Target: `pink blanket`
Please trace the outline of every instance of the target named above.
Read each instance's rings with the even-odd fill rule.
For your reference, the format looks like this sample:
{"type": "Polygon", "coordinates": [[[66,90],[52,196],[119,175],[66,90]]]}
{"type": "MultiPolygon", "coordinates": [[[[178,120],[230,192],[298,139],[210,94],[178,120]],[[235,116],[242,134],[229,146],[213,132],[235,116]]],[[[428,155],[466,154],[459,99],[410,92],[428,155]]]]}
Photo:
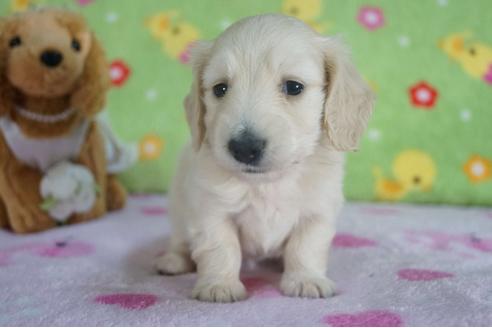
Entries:
{"type": "Polygon", "coordinates": [[[158,196],[140,196],[132,198],[124,211],[90,223],[62,228],[36,235],[18,236],[0,231],[0,325],[171,325],[210,325],[337,326],[492,325],[492,209],[441,207],[421,207],[400,205],[348,204],[339,219],[339,231],[332,248],[329,275],[338,285],[338,294],[331,299],[313,300],[282,297],[277,288],[280,275],[275,264],[245,269],[242,278],[251,296],[245,301],[233,304],[214,304],[197,302],[188,298],[195,279],[195,274],[173,277],[165,277],[154,274],[151,264],[154,257],[164,251],[165,239],[169,232],[165,199],[158,196]]]}

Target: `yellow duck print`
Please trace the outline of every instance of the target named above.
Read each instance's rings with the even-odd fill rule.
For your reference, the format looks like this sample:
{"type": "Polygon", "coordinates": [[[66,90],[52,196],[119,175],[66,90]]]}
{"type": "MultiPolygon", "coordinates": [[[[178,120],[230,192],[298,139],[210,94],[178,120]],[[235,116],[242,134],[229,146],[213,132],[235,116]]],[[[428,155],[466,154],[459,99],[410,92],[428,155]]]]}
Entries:
{"type": "Polygon", "coordinates": [[[191,24],[181,19],[176,11],[170,11],[166,12],[157,13],[146,21],[146,25],[150,32],[156,39],[162,43],[163,51],[171,57],[176,59],[185,64],[189,62],[189,50],[192,43],[198,40],[200,36],[199,31],[191,24]]]}
{"type": "Polygon", "coordinates": [[[423,192],[430,191],[433,185],[436,175],[436,167],[434,162],[428,154],[419,150],[405,150],[399,154],[394,160],[392,166],[394,179],[388,179],[384,177],[381,168],[375,167],[373,172],[376,179],[375,189],[378,200],[395,201],[401,199],[410,192],[417,191],[423,192]]]}
{"type": "Polygon", "coordinates": [[[327,32],[326,31],[328,27],[327,24],[321,23],[317,20],[321,12],[321,8],[322,0],[284,0],[282,6],[282,13],[295,17],[303,21],[309,25],[315,30],[319,33],[327,32]]]}
{"type": "Polygon", "coordinates": [[[458,33],[450,35],[441,40],[439,44],[440,48],[452,59],[460,63],[466,73],[473,77],[481,80],[488,84],[492,85],[492,46],[476,41],[472,42],[467,42],[467,40],[471,38],[471,33],[467,32],[463,33],[458,33]]]}

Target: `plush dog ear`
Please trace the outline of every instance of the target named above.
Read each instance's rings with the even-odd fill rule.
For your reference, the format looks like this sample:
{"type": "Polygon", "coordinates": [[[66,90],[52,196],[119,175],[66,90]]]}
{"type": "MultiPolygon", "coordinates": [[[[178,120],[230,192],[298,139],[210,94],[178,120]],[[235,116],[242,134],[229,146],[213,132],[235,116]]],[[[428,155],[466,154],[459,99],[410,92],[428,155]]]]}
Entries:
{"type": "Polygon", "coordinates": [[[198,41],[192,46],[191,53],[191,60],[193,76],[193,80],[190,92],[185,98],[184,105],[186,113],[186,117],[189,125],[192,137],[192,145],[196,152],[200,148],[205,136],[206,128],[204,119],[206,111],[205,105],[203,101],[203,89],[202,84],[203,72],[209,57],[212,44],[210,41],[198,41]]]}
{"type": "Polygon", "coordinates": [[[13,88],[9,81],[7,77],[7,61],[8,43],[6,31],[8,22],[4,19],[0,18],[0,117],[9,114],[13,109],[13,88]]]}
{"type": "Polygon", "coordinates": [[[109,67],[102,47],[99,42],[93,34],[90,35],[90,48],[86,57],[84,68],[84,70],[71,95],[71,107],[74,108],[88,116],[91,117],[101,111],[105,105],[106,93],[109,88],[109,67]]]}
{"type": "Polygon", "coordinates": [[[337,38],[322,38],[322,48],[324,52],[327,87],[327,99],[325,100],[324,115],[323,121],[330,142],[335,149],[342,151],[352,151],[357,149],[359,141],[366,127],[369,118],[373,110],[374,97],[372,92],[355,68],[351,61],[349,52],[344,44],[337,38]]]}
{"type": "Polygon", "coordinates": [[[55,18],[58,23],[68,29],[70,33],[81,45],[80,56],[85,59],[84,68],[81,76],[77,82],[71,95],[71,107],[89,117],[93,116],[103,109],[106,97],[106,92],[109,88],[109,67],[102,47],[93,33],[91,33],[84,18],[81,14],[67,10],[54,8],[44,9],[55,18]]]}

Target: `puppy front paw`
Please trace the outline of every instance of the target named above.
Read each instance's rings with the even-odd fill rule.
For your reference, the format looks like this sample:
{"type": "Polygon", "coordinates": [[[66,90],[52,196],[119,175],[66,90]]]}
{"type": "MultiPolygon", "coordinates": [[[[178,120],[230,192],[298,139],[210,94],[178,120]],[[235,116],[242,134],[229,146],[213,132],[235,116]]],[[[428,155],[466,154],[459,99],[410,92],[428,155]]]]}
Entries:
{"type": "Polygon", "coordinates": [[[160,274],[167,275],[175,275],[193,272],[195,268],[195,266],[192,260],[188,254],[184,254],[175,252],[169,252],[157,258],[155,263],[155,267],[160,274]]]}
{"type": "Polygon", "coordinates": [[[227,303],[239,301],[245,299],[247,296],[246,290],[243,284],[238,280],[214,282],[206,281],[201,281],[199,280],[195,286],[192,292],[192,297],[200,301],[213,302],[227,303]]]}
{"type": "Polygon", "coordinates": [[[294,297],[317,298],[325,298],[333,296],[335,293],[335,285],[331,280],[325,277],[312,276],[299,274],[284,274],[281,280],[280,287],[282,291],[285,295],[294,297]]]}

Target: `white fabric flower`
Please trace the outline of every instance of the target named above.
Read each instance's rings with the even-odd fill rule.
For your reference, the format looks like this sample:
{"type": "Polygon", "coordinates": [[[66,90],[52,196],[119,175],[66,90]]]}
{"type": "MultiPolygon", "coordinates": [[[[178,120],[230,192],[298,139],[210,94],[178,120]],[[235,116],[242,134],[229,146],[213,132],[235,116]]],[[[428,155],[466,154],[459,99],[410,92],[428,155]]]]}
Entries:
{"type": "Polygon", "coordinates": [[[41,182],[41,194],[44,200],[43,207],[47,211],[53,219],[59,222],[64,222],[74,213],[82,213],[91,209],[95,203],[97,187],[92,174],[86,167],[68,162],[61,162],[50,168],[46,173],[41,182]]]}

